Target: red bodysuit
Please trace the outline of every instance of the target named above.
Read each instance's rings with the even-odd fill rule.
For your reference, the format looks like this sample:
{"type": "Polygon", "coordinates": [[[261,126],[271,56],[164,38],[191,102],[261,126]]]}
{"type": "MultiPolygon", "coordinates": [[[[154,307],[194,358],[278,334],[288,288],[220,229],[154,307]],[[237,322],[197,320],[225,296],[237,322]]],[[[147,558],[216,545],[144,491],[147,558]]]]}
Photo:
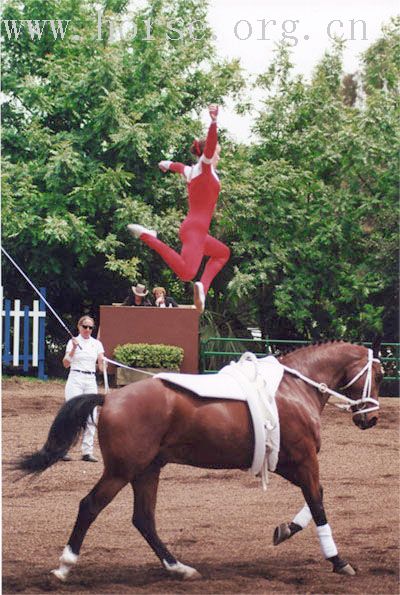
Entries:
{"type": "Polygon", "coordinates": [[[200,266],[203,256],[209,256],[201,280],[206,295],[212,281],[230,258],[230,249],[224,244],[208,234],[210,223],[217,202],[220,189],[220,182],[211,163],[217,144],[217,127],[216,122],[212,122],[209,128],[204,151],[197,164],[192,167],[180,163],[166,161],[162,162],[166,168],[173,172],[182,174],[187,181],[189,207],[189,211],[180,228],[179,235],[182,245],[181,253],[179,254],[161,241],[149,234],[143,233],[139,239],[156,251],[176,274],[184,281],[189,281],[194,278],[200,266]]]}

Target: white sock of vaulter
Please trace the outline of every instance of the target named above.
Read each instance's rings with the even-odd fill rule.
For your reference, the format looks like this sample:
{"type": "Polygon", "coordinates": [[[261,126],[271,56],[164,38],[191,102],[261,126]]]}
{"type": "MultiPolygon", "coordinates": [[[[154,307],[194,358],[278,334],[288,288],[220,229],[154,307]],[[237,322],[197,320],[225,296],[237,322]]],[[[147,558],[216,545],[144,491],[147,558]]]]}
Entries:
{"type": "Polygon", "coordinates": [[[205,303],[205,296],[204,287],[202,283],[197,281],[194,285],[194,303],[196,307],[199,312],[203,312],[204,311],[205,303]]]}
{"type": "Polygon", "coordinates": [[[127,228],[131,235],[139,239],[141,235],[145,233],[150,235],[154,237],[157,237],[157,232],[154,230],[150,230],[139,224],[128,224],[127,228]]]}
{"type": "Polygon", "coordinates": [[[326,525],[316,527],[318,536],[319,537],[321,549],[325,558],[330,558],[337,555],[338,551],[332,536],[332,532],[329,524],[324,524],[326,525]]]}

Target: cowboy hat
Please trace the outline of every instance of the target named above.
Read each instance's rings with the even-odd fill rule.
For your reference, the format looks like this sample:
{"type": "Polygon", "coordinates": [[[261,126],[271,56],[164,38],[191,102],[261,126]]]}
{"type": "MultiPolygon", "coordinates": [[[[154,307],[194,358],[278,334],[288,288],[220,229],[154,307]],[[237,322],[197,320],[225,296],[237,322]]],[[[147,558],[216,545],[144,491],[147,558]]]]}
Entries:
{"type": "Polygon", "coordinates": [[[148,293],[145,286],[141,284],[137,284],[136,286],[132,286],[132,290],[134,294],[141,297],[145,297],[148,293]]]}

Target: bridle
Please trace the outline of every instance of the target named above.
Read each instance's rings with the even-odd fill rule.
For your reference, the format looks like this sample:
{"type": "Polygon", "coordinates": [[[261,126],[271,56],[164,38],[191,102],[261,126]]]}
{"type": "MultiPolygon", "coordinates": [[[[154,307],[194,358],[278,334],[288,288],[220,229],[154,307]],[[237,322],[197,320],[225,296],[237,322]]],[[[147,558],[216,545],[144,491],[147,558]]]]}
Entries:
{"type": "Polygon", "coordinates": [[[365,413],[379,409],[379,402],[375,399],[371,397],[372,377],[372,366],[373,362],[381,363],[380,362],[379,358],[374,358],[372,350],[368,348],[368,360],[366,365],[362,369],[351,381],[341,388],[343,390],[349,388],[353,384],[366,372],[366,376],[363,389],[362,397],[356,401],[352,401],[353,406],[367,404],[365,403],[370,403],[373,405],[367,409],[358,410],[353,414],[360,413],[365,413]]]}
{"type": "Polygon", "coordinates": [[[317,388],[323,394],[327,393],[329,396],[333,396],[345,402],[344,404],[332,403],[336,406],[347,411],[358,406],[364,406],[371,403],[371,407],[359,409],[353,412],[353,417],[358,414],[365,414],[379,409],[379,402],[375,399],[371,397],[372,379],[372,365],[374,361],[380,363],[379,358],[374,358],[372,349],[368,349],[368,359],[366,364],[349,383],[339,388],[343,391],[351,386],[365,373],[366,373],[362,396],[358,400],[353,400],[346,396],[331,389],[324,383],[319,383],[305,376],[296,370],[283,365],[285,371],[298,377],[307,383],[317,388]]]}

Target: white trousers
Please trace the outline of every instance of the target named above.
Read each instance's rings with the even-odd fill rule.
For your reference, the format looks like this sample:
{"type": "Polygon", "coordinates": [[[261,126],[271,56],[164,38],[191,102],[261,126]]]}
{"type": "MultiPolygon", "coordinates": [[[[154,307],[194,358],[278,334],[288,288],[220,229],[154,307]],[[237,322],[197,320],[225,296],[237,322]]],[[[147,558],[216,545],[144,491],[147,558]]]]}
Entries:
{"type": "MultiPolygon", "coordinates": [[[[75,372],[71,370],[65,387],[65,399],[68,400],[76,396],[83,394],[96,394],[98,391],[95,374],[83,374],[79,372],[75,372]]],[[[98,415],[97,406],[93,411],[93,420],[91,415],[89,415],[86,429],[83,434],[82,445],[82,455],[93,455],[94,436],[96,431],[96,427],[98,415]]]]}

